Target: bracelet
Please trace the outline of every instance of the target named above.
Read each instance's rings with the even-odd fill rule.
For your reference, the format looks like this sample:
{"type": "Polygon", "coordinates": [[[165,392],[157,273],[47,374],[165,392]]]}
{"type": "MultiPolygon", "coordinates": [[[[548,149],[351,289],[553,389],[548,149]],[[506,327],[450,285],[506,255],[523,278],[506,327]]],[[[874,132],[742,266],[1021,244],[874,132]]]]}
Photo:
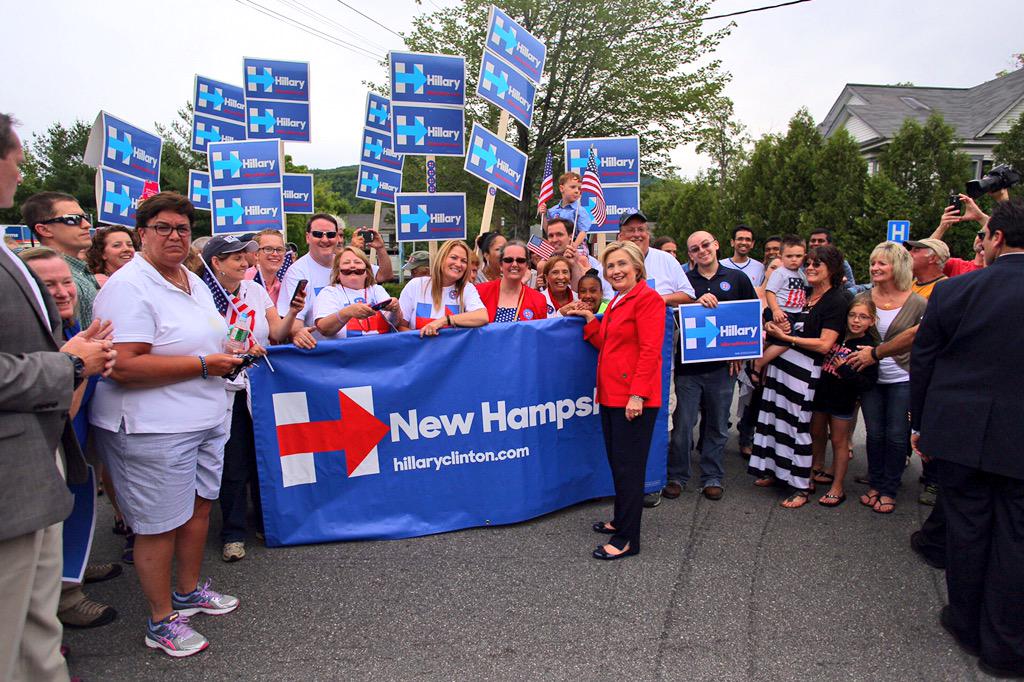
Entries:
{"type": "Polygon", "coordinates": [[[880,358],[877,352],[877,347],[872,347],[870,351],[870,355],[875,362],[880,362],[880,358]]]}
{"type": "Polygon", "coordinates": [[[201,364],[201,379],[207,379],[209,375],[205,357],[203,356],[198,356],[201,364]]]}
{"type": "Polygon", "coordinates": [[[634,399],[643,402],[644,398],[642,396],[636,395],[631,395],[630,398],[632,400],[634,399]]]}

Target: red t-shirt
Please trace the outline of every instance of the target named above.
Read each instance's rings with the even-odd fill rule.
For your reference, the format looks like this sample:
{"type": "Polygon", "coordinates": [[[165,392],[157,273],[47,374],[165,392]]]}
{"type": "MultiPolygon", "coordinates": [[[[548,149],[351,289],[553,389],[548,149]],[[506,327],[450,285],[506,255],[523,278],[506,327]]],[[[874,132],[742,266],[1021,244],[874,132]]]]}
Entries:
{"type": "Polygon", "coordinates": [[[975,264],[973,260],[969,261],[954,257],[948,259],[944,267],[943,271],[946,276],[952,277],[984,268],[975,264]]]}

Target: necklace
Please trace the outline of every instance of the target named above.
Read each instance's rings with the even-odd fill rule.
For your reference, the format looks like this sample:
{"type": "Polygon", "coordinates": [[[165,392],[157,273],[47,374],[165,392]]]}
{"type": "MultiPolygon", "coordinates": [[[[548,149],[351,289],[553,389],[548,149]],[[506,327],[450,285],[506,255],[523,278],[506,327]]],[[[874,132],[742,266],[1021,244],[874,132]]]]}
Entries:
{"type": "Polygon", "coordinates": [[[149,258],[144,256],[145,260],[167,281],[180,290],[187,294],[191,295],[189,283],[187,275],[181,270],[180,265],[176,273],[176,274],[181,276],[182,281],[180,281],[176,278],[172,278],[160,270],[149,258]]]}

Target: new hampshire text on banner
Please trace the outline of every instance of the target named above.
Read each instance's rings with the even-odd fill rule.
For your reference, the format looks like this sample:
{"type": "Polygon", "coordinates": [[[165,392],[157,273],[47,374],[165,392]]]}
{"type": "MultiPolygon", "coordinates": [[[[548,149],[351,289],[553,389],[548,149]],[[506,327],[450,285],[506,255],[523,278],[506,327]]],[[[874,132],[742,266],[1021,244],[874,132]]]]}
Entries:
{"type": "MultiPolygon", "coordinates": [[[[413,332],[321,342],[313,352],[287,347],[271,347],[274,373],[260,366],[250,373],[260,486],[268,543],[274,545],[357,539],[410,537],[476,526],[515,523],[588,499],[613,493],[596,399],[596,351],[583,340],[580,320],[564,318],[517,324],[499,324],[471,330],[444,330],[438,338],[425,340],[413,332]],[[554,372],[535,364],[502,361],[513,348],[517,357],[536,357],[558,347],[562,365],[573,372],[554,372]]],[[[648,464],[645,488],[654,492],[664,484],[668,444],[667,409],[660,409],[648,464]]],[[[663,351],[663,405],[667,405],[672,349],[671,335],[666,335],[663,351]]]]}

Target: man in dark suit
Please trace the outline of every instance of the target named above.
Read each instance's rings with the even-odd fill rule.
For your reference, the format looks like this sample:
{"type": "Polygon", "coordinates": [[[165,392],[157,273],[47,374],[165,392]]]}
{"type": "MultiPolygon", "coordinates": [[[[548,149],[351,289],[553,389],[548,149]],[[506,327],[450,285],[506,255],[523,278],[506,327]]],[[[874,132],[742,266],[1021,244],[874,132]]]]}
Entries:
{"type": "Polygon", "coordinates": [[[980,656],[979,665],[985,672],[999,676],[1024,676],[1024,431],[1024,404],[1020,399],[1024,359],[1024,202],[1015,199],[998,205],[988,222],[982,241],[987,268],[937,284],[914,342],[911,359],[912,442],[923,458],[934,459],[941,490],[940,500],[947,518],[946,578],[950,604],[941,613],[941,622],[965,650],[980,656]]]}
{"type": "MultiPolygon", "coordinates": [[[[67,667],[59,651],[62,630],[57,614],[62,568],[61,525],[72,509],[72,499],[63,476],[74,482],[85,480],[86,467],[68,417],[74,390],[86,377],[112,370],[115,353],[106,330],[97,322],[86,331],[61,346],[61,321],[56,307],[45,287],[6,246],[0,246],[0,318],[6,322],[0,328],[0,472],[5,489],[0,498],[0,599],[4,614],[0,621],[0,680],[67,680],[67,667]]],[[[10,207],[21,177],[19,168],[24,156],[10,116],[0,113],[0,208],[10,207]]]]}

